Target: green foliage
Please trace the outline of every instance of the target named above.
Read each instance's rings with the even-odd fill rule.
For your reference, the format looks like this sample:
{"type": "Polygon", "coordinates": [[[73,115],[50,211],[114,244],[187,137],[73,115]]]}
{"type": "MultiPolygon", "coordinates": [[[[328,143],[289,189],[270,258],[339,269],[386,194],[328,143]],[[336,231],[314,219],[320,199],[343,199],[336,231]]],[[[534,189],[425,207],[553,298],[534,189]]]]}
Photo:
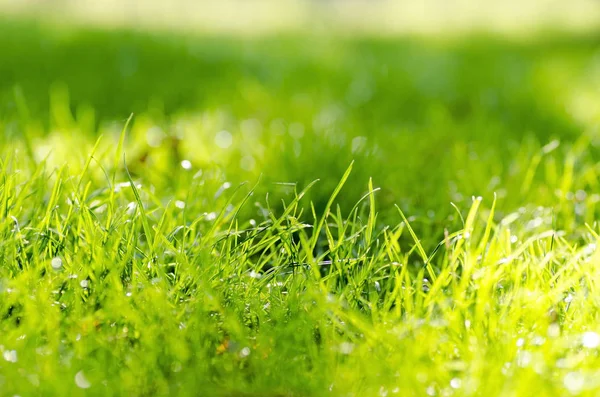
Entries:
{"type": "Polygon", "coordinates": [[[127,31],[110,32],[1,21],[0,32],[0,308],[0,395],[198,395],[253,396],[531,395],[597,394],[600,363],[599,297],[598,204],[597,136],[593,127],[599,107],[592,88],[600,86],[600,68],[595,41],[582,37],[553,35],[519,43],[484,36],[455,42],[420,38],[401,39],[298,36],[241,38],[162,35],[127,31]]]}

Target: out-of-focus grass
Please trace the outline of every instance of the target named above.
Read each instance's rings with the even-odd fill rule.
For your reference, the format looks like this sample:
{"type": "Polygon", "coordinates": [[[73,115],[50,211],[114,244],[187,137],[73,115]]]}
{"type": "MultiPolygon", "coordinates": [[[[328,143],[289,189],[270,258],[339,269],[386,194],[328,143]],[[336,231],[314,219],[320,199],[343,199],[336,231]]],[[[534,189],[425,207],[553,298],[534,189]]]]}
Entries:
{"type": "Polygon", "coordinates": [[[4,20],[0,25],[0,235],[0,351],[0,387],[9,395],[70,394],[115,395],[327,395],[508,395],[594,393],[598,388],[597,270],[598,140],[596,129],[600,67],[596,36],[552,34],[523,42],[482,35],[456,41],[442,38],[359,38],[306,33],[246,38],[77,29],[4,20]]]}
{"type": "MultiPolygon", "coordinates": [[[[170,162],[154,158],[170,152],[175,162],[186,158],[202,169],[217,164],[227,182],[255,181],[263,173],[262,187],[271,191],[273,182],[298,182],[303,186],[316,179],[322,180],[310,197],[321,207],[344,169],[353,159],[358,163],[342,203],[347,209],[363,192],[364,181],[372,176],[383,189],[379,197],[387,206],[395,202],[416,216],[441,211],[432,219],[444,219],[450,200],[460,205],[469,201],[471,196],[498,193],[500,208],[515,209],[526,203],[552,206],[562,183],[563,160],[572,143],[580,138],[586,149],[582,156],[594,156],[593,134],[585,134],[597,117],[597,102],[594,93],[600,84],[596,37],[543,37],[531,42],[508,42],[494,37],[475,37],[457,42],[431,39],[349,39],[309,35],[257,38],[161,36],[123,31],[51,29],[5,22],[0,37],[3,59],[0,65],[0,107],[7,140],[19,139],[26,123],[39,160],[51,146],[54,153],[62,150],[48,143],[67,134],[91,147],[94,135],[105,134],[110,143],[130,113],[136,114],[130,141],[133,152],[142,160],[139,172],[146,173],[144,164],[157,165],[148,176],[159,189],[170,187],[170,162]],[[224,129],[232,139],[231,146],[222,150],[214,140],[224,129]],[[562,146],[551,156],[545,156],[540,148],[557,140],[562,146]]],[[[590,180],[575,174],[567,190],[594,188],[590,180]]],[[[85,150],[74,155],[84,158],[85,150]]]]}

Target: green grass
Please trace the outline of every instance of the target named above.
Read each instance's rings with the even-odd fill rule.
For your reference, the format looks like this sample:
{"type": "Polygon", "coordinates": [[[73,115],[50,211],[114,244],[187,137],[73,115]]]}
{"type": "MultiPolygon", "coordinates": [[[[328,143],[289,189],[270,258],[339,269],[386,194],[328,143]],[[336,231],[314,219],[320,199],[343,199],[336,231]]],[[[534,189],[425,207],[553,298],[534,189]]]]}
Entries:
{"type": "Polygon", "coordinates": [[[555,33],[515,42],[481,34],[460,39],[348,37],[302,34],[247,38],[79,29],[0,20],[0,395],[11,395],[404,396],[597,395],[600,391],[600,266],[598,215],[600,196],[598,132],[600,72],[597,38],[555,33]]]}

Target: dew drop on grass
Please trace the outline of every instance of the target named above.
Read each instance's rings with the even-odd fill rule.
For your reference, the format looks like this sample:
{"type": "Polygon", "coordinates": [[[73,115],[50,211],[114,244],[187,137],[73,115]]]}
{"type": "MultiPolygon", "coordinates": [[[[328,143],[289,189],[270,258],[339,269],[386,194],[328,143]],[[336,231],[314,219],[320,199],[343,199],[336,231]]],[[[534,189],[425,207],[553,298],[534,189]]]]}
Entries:
{"type": "Polygon", "coordinates": [[[582,190],[577,190],[575,194],[575,199],[578,201],[583,201],[587,198],[587,194],[586,192],[582,190]]]}
{"type": "Polygon", "coordinates": [[[192,163],[188,160],[185,160],[181,161],[181,167],[185,170],[191,170],[192,168],[192,163]]]}
{"type": "Polygon", "coordinates": [[[563,382],[566,388],[572,393],[576,393],[580,392],[583,388],[585,384],[585,380],[582,374],[577,372],[570,372],[564,377],[563,382]]]}
{"type": "Polygon", "coordinates": [[[569,294],[568,293],[567,297],[565,297],[564,301],[565,303],[569,303],[573,301],[573,295],[569,294]]]}
{"type": "Polygon", "coordinates": [[[522,368],[525,368],[529,366],[533,358],[533,355],[528,351],[519,351],[517,355],[517,365],[522,368]]]}
{"type": "Polygon", "coordinates": [[[585,255],[591,255],[596,251],[597,247],[597,245],[593,243],[589,243],[591,244],[586,245],[583,251],[585,255]]]}
{"type": "Polygon", "coordinates": [[[136,211],[137,207],[137,204],[134,202],[130,202],[127,206],[127,211],[126,211],[128,215],[134,215],[136,211]]]}
{"type": "Polygon", "coordinates": [[[263,275],[253,270],[252,271],[248,273],[248,276],[255,279],[260,279],[262,276],[263,275]]]}
{"type": "Polygon", "coordinates": [[[218,132],[215,137],[215,144],[219,147],[223,149],[227,149],[228,148],[232,145],[233,141],[233,137],[231,133],[225,130],[221,130],[223,131],[218,132]]]}
{"type": "Polygon", "coordinates": [[[551,324],[550,324],[547,331],[548,337],[552,338],[556,338],[560,336],[560,334],[561,330],[559,325],[555,323],[551,324]]]}
{"type": "Polygon", "coordinates": [[[434,386],[433,385],[429,385],[426,390],[426,394],[429,396],[436,396],[436,390],[434,386]]]}
{"type": "Polygon", "coordinates": [[[146,133],[146,139],[148,144],[152,147],[156,148],[160,146],[166,134],[164,133],[160,127],[155,126],[150,128],[149,128],[147,132],[146,133]]]}
{"type": "Polygon", "coordinates": [[[86,279],[84,279],[80,281],[80,286],[83,288],[88,288],[89,284],[88,280],[86,279]]]}
{"type": "Polygon", "coordinates": [[[83,389],[87,389],[91,387],[91,384],[86,377],[83,371],[79,371],[75,376],[75,382],[78,387],[83,389]]]}
{"type": "Polygon", "coordinates": [[[450,385],[453,389],[457,389],[461,388],[462,384],[462,380],[458,378],[454,378],[450,381],[450,385]]]}
{"type": "Polygon", "coordinates": [[[348,355],[352,353],[354,349],[354,344],[348,342],[344,342],[340,344],[339,348],[339,352],[343,354],[348,355]]]}
{"type": "Polygon", "coordinates": [[[531,341],[532,345],[537,346],[542,346],[545,342],[546,341],[544,337],[538,335],[538,336],[533,337],[531,341]]]}
{"type": "Polygon", "coordinates": [[[175,207],[179,209],[185,209],[186,205],[186,203],[182,201],[179,200],[175,202],[175,207]]]}
{"type": "Polygon", "coordinates": [[[52,259],[51,263],[51,267],[56,270],[59,270],[62,266],[62,259],[57,257],[56,257],[52,259]]]}
{"type": "Polygon", "coordinates": [[[377,281],[375,281],[374,284],[374,286],[377,292],[381,292],[381,287],[379,282],[377,281]]]}
{"type": "Polygon", "coordinates": [[[600,345],[600,335],[594,332],[585,332],[582,337],[582,345],[587,348],[594,349],[599,347],[600,345]]]}
{"type": "Polygon", "coordinates": [[[251,352],[250,348],[248,347],[244,347],[240,352],[240,357],[244,358],[249,356],[251,352]]]}
{"type": "Polygon", "coordinates": [[[18,358],[16,350],[6,350],[3,354],[3,358],[8,362],[15,363],[18,361],[18,358]]]}

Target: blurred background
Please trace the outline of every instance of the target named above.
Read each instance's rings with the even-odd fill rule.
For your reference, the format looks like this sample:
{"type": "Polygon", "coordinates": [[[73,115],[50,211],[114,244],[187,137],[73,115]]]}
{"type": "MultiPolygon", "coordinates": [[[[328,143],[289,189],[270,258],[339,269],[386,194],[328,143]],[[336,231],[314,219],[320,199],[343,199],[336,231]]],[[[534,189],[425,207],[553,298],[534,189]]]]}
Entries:
{"type": "MultiPolygon", "coordinates": [[[[135,114],[126,146],[132,172],[158,190],[184,195],[186,184],[173,184],[174,177],[191,169],[211,198],[224,187],[260,180],[257,200],[289,200],[293,193],[317,178],[321,180],[308,196],[318,208],[323,207],[347,166],[355,160],[354,171],[338,201],[343,210],[349,210],[366,191],[369,178],[382,190],[377,194],[383,216],[398,216],[392,204],[397,204],[415,217],[416,227],[439,231],[458,219],[449,202],[468,209],[472,196],[482,195],[488,204],[497,195],[499,214],[519,210],[548,215],[563,210],[571,221],[594,221],[600,183],[595,171],[577,165],[598,163],[600,142],[596,129],[600,114],[600,1],[492,1],[232,1],[0,0],[0,125],[4,142],[26,141],[32,158],[56,163],[83,164],[98,135],[104,135],[98,157],[111,152],[128,116],[135,114]]],[[[219,208],[208,200],[204,206],[219,208]]]]}
{"type": "Polygon", "coordinates": [[[5,13],[16,15],[34,15],[38,17],[115,26],[140,26],[168,28],[252,33],[299,29],[343,29],[350,32],[374,32],[378,34],[462,32],[473,30],[499,31],[514,34],[542,28],[583,30],[595,27],[600,19],[600,7],[597,1],[589,0],[562,1],[558,0],[505,1],[437,0],[414,1],[410,0],[314,0],[310,1],[238,0],[215,1],[177,0],[166,1],[146,0],[0,0],[0,5],[5,13]]]}

